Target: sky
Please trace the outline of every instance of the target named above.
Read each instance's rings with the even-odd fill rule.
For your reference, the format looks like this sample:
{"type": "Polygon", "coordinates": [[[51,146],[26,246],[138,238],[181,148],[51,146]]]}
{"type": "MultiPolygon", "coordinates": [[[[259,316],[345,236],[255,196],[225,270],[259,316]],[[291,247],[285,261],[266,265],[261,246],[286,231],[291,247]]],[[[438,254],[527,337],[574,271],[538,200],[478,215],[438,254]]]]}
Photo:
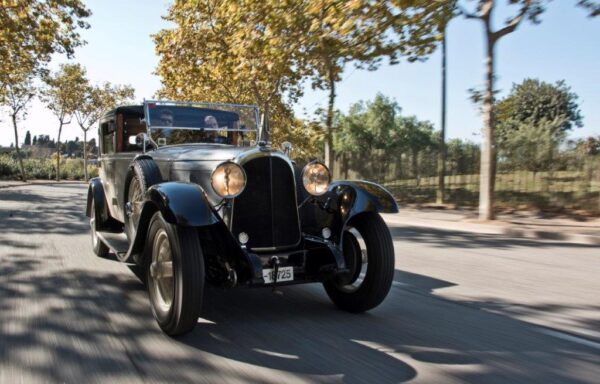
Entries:
{"type": "MultiPolygon", "coordinates": [[[[589,19],[584,10],[574,7],[575,0],[556,0],[550,2],[538,25],[522,24],[516,32],[505,37],[499,42],[496,51],[496,84],[500,97],[505,96],[514,84],[526,78],[536,78],[548,82],[565,81],[579,97],[584,126],[573,131],[570,137],[584,137],[600,134],[600,17],[589,19]]],[[[160,86],[160,78],[153,74],[158,63],[151,34],[170,26],[161,16],[166,15],[170,0],[87,0],[86,4],[93,14],[88,20],[92,28],[81,33],[87,44],[77,49],[74,60],[84,65],[92,82],[99,83],[106,81],[116,84],[131,84],[136,90],[136,100],[151,99],[160,86]]],[[[441,93],[439,52],[435,52],[425,62],[413,63],[403,62],[392,66],[384,64],[377,71],[355,70],[350,64],[345,70],[342,81],[337,85],[336,107],[346,113],[350,105],[361,100],[371,100],[379,92],[396,100],[401,107],[403,115],[416,115],[419,119],[431,121],[439,130],[441,93]]],[[[449,25],[447,35],[448,44],[447,137],[480,141],[481,118],[476,107],[468,98],[468,89],[482,87],[484,75],[484,37],[480,21],[455,18],[449,25]]],[[[26,119],[20,123],[19,135],[21,143],[27,130],[33,135],[46,134],[56,138],[57,120],[38,100],[29,109],[26,119]]],[[[308,85],[303,98],[293,107],[299,117],[312,114],[315,109],[326,106],[327,94],[322,91],[312,91],[308,85]]],[[[14,133],[5,114],[0,119],[0,145],[7,146],[14,141],[14,133]]],[[[82,132],[74,123],[63,128],[62,139],[82,138],[82,132]]],[[[497,10],[495,19],[498,26],[515,8],[502,5],[497,10]]],[[[51,64],[52,69],[68,59],[58,56],[51,64]]]]}

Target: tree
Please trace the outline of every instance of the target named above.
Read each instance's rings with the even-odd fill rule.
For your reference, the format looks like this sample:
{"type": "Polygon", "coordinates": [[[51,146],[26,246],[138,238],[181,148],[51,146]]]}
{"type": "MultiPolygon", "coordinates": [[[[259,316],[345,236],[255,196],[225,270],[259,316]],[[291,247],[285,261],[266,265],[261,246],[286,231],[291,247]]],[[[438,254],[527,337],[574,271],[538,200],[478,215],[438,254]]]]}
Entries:
{"type": "Polygon", "coordinates": [[[332,168],[334,155],[333,146],[333,122],[336,91],[335,85],[340,79],[346,64],[353,63],[359,68],[376,69],[384,56],[388,57],[391,64],[397,63],[399,56],[405,56],[410,61],[414,61],[427,55],[433,51],[440,36],[440,29],[451,15],[451,1],[419,2],[401,0],[382,2],[375,2],[359,0],[351,2],[321,0],[308,3],[302,14],[307,20],[308,30],[302,31],[307,67],[311,70],[313,88],[325,89],[329,91],[327,112],[325,122],[325,161],[328,167],[332,168]]]}
{"type": "Polygon", "coordinates": [[[267,135],[262,139],[278,137],[291,126],[299,127],[288,101],[295,102],[300,94],[299,81],[303,70],[298,59],[299,43],[294,27],[298,22],[297,14],[288,12],[290,4],[276,1],[250,1],[242,3],[221,1],[185,1],[179,0],[174,2],[165,18],[177,26],[173,29],[164,29],[154,36],[157,54],[161,57],[157,72],[161,76],[162,88],[158,95],[177,100],[256,104],[261,108],[265,124],[270,119],[270,128],[265,125],[267,135]],[[271,130],[274,135],[267,137],[271,130]]]}
{"type": "Polygon", "coordinates": [[[61,148],[60,142],[62,130],[64,125],[70,124],[72,115],[81,101],[81,97],[88,82],[84,68],[78,64],[61,64],[59,70],[45,77],[44,80],[46,84],[42,91],[42,99],[45,103],[47,107],[58,118],[58,130],[56,150],[56,180],[60,181],[60,170],[61,148]]]}
{"type": "MultiPolygon", "coordinates": [[[[494,138],[494,101],[495,89],[494,85],[495,75],[495,46],[501,38],[514,32],[524,20],[528,20],[535,24],[540,22],[539,16],[545,11],[544,4],[549,0],[508,0],[509,5],[516,5],[518,10],[514,16],[508,19],[500,29],[494,30],[493,21],[493,12],[498,0],[477,0],[477,6],[474,12],[461,8],[461,13],[468,19],[475,19],[481,21],[483,26],[486,44],[485,77],[485,88],[483,93],[475,93],[475,101],[482,101],[483,139],[481,154],[480,175],[479,220],[492,220],[494,216],[493,208],[496,160],[494,138]]],[[[576,4],[590,10],[590,16],[596,16],[600,6],[591,1],[581,0],[576,4]]]]}
{"type": "Polygon", "coordinates": [[[536,79],[526,79],[520,84],[514,84],[510,94],[496,104],[496,112],[497,122],[495,131],[499,160],[513,169],[527,169],[533,171],[549,170],[552,165],[554,154],[558,151],[558,147],[566,137],[566,132],[574,128],[582,126],[582,118],[577,101],[578,97],[563,81],[559,81],[554,84],[547,83],[536,79]]]}
{"type": "Polygon", "coordinates": [[[204,101],[241,102],[258,104],[265,116],[271,116],[274,138],[290,132],[290,126],[303,130],[295,124],[289,103],[296,101],[302,92],[301,81],[312,76],[313,87],[330,89],[330,100],[325,121],[328,146],[332,152],[332,126],[335,85],[346,62],[354,61],[374,69],[382,55],[387,55],[394,61],[399,53],[419,57],[431,51],[436,43],[433,35],[438,21],[431,15],[440,5],[415,6],[413,1],[382,2],[325,0],[299,1],[266,1],[228,2],[215,0],[203,1],[188,1],[178,0],[170,7],[167,19],[175,24],[176,28],[162,30],[155,36],[156,50],[161,58],[157,72],[161,76],[163,85],[160,95],[172,98],[204,101]]]}
{"type": "Polygon", "coordinates": [[[434,148],[439,139],[434,133],[432,124],[427,121],[420,121],[414,116],[410,116],[406,117],[400,117],[398,121],[398,125],[400,128],[400,135],[402,138],[402,142],[404,145],[404,151],[410,153],[411,159],[413,177],[417,180],[417,184],[419,184],[419,180],[422,173],[419,168],[419,154],[429,149],[434,148]]]}
{"type": "Polygon", "coordinates": [[[393,148],[398,147],[399,143],[398,131],[396,125],[401,109],[395,100],[386,97],[379,93],[373,101],[355,103],[350,108],[347,116],[340,116],[335,118],[340,128],[334,142],[336,151],[351,153],[368,163],[370,159],[375,167],[369,170],[370,176],[383,180],[387,172],[389,154],[393,148]],[[369,159],[363,159],[363,154],[367,154],[369,159]]]}
{"type": "Polygon", "coordinates": [[[432,124],[426,121],[420,121],[414,116],[400,116],[401,109],[395,100],[378,94],[373,101],[361,101],[352,105],[347,115],[336,113],[334,120],[334,127],[339,127],[334,140],[335,150],[344,154],[342,158],[346,170],[349,166],[349,157],[353,157],[354,165],[361,174],[366,175],[370,179],[375,179],[381,182],[385,180],[391,160],[399,153],[410,153],[413,177],[418,179],[422,173],[419,168],[418,155],[423,151],[432,149],[437,140],[434,134],[432,124]]]}
{"type": "Polygon", "coordinates": [[[36,146],[37,144],[37,136],[34,135],[32,143],[33,146],[36,146]]]}
{"type": "MultiPolygon", "coordinates": [[[[16,122],[35,93],[33,89],[33,78],[40,73],[44,73],[47,64],[54,53],[66,53],[68,57],[72,56],[75,48],[83,43],[77,31],[80,28],[89,28],[89,24],[82,20],[90,15],[90,11],[84,7],[80,0],[13,0],[3,2],[0,6],[0,105],[10,107],[15,135],[15,147],[18,153],[18,135],[16,122]]],[[[25,181],[25,175],[21,160],[20,159],[21,177],[25,181]]]]}
{"type": "Polygon", "coordinates": [[[441,84],[442,82],[441,91],[441,111],[440,130],[438,150],[437,168],[438,178],[438,186],[436,196],[436,200],[437,204],[443,204],[444,202],[446,163],[446,147],[445,143],[446,131],[446,50],[446,41],[447,39],[446,32],[447,25],[443,31],[441,54],[442,57],[441,62],[441,84]]]}
{"type": "Polygon", "coordinates": [[[30,146],[31,144],[31,135],[29,129],[26,133],[24,141],[24,145],[30,146]]]}
{"type": "Polygon", "coordinates": [[[22,158],[19,147],[18,130],[18,121],[22,120],[26,115],[28,105],[35,95],[33,84],[33,78],[31,73],[19,73],[19,80],[11,79],[11,81],[6,83],[4,90],[4,103],[8,108],[14,130],[15,142],[15,148],[19,164],[22,182],[27,180],[22,158]]]}
{"type": "Polygon", "coordinates": [[[87,158],[87,134],[90,128],[95,125],[108,110],[119,105],[127,102],[134,97],[135,91],[130,85],[113,85],[107,81],[100,86],[91,86],[86,78],[86,86],[81,88],[81,92],[78,97],[80,101],[74,111],[74,115],[84,135],[83,139],[84,177],[88,181],[87,158]]]}
{"type": "Polygon", "coordinates": [[[522,123],[529,122],[536,125],[543,120],[550,121],[560,119],[562,123],[556,126],[558,132],[565,132],[575,127],[582,127],[582,116],[577,102],[578,96],[565,84],[564,80],[552,84],[535,79],[526,79],[520,84],[514,84],[510,93],[496,104],[496,114],[498,123],[496,135],[501,140],[519,128],[510,123],[522,123]]]}

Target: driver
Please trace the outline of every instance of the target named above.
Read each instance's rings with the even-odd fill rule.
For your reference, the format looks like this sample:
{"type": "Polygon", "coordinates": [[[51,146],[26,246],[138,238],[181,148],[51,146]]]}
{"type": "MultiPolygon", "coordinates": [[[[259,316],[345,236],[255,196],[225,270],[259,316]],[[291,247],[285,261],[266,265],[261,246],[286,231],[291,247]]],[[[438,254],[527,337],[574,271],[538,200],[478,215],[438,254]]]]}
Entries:
{"type": "MultiPolygon", "coordinates": [[[[172,127],[174,119],[173,112],[169,109],[161,109],[159,116],[159,125],[163,127],[172,127]]],[[[159,136],[163,138],[167,138],[172,134],[172,129],[164,128],[159,131],[159,136]]]]}
{"type": "Polygon", "coordinates": [[[210,115],[207,115],[204,120],[204,123],[205,129],[209,129],[206,133],[206,140],[209,142],[215,142],[219,139],[218,130],[219,126],[217,120],[214,116],[210,115]]]}

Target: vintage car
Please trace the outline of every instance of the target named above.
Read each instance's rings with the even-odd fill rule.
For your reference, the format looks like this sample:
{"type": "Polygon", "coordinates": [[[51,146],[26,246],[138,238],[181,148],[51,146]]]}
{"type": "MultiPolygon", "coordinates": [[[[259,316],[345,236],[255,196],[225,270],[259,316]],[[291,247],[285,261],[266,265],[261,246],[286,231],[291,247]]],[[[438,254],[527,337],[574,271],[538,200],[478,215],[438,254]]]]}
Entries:
{"type": "Polygon", "coordinates": [[[221,287],[275,287],[290,284],[321,282],[334,304],[350,312],[363,312],[378,306],[389,292],[394,274],[394,250],[390,232],[378,212],[397,212],[398,208],[394,198],[381,186],[365,181],[331,181],[330,171],[322,162],[310,161],[302,169],[288,157],[292,145],[286,142],[280,150],[269,145],[267,124],[259,123],[259,111],[255,106],[158,101],[146,101],[141,105],[119,107],[104,115],[99,124],[99,177],[90,180],[86,212],[90,220],[93,251],[99,256],[115,258],[138,269],[148,291],[154,317],[164,332],[171,336],[190,332],[198,321],[202,304],[205,283],[221,287]]]}

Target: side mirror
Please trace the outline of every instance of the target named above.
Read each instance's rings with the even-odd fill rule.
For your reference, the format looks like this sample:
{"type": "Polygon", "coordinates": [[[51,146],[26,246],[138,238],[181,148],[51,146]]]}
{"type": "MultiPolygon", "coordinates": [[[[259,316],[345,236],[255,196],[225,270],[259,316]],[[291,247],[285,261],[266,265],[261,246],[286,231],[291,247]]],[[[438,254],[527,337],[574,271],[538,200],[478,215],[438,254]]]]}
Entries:
{"type": "Polygon", "coordinates": [[[144,132],[143,132],[133,136],[129,136],[128,141],[129,145],[134,145],[141,149],[146,149],[152,143],[148,135],[144,132]]]}
{"type": "Polygon", "coordinates": [[[283,152],[288,157],[293,149],[293,146],[291,142],[287,141],[285,141],[281,144],[281,148],[283,152]]]}
{"type": "Polygon", "coordinates": [[[137,145],[139,148],[143,148],[145,143],[148,143],[149,139],[147,134],[143,132],[142,132],[133,137],[135,141],[133,144],[137,145]]]}

